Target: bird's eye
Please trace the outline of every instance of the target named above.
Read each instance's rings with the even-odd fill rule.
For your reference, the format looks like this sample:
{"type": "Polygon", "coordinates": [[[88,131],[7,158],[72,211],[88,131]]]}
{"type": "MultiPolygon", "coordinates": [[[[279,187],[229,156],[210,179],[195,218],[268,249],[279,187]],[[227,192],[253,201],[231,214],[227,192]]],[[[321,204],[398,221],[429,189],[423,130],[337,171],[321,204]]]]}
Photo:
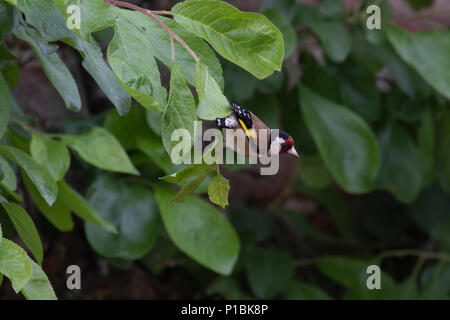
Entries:
{"type": "Polygon", "coordinates": [[[287,150],[288,152],[288,146],[286,144],[282,144],[281,147],[282,151],[286,152],[287,150]]]}

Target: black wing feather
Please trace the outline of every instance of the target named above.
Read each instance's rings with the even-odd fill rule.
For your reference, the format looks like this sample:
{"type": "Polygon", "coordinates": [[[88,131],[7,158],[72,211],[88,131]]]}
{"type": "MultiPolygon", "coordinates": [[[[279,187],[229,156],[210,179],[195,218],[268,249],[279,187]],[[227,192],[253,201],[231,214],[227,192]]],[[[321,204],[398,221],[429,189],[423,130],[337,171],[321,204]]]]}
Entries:
{"type": "Polygon", "coordinates": [[[242,120],[247,128],[251,130],[253,125],[252,120],[251,113],[246,109],[234,103],[230,103],[230,105],[235,114],[237,118],[242,120]]]}

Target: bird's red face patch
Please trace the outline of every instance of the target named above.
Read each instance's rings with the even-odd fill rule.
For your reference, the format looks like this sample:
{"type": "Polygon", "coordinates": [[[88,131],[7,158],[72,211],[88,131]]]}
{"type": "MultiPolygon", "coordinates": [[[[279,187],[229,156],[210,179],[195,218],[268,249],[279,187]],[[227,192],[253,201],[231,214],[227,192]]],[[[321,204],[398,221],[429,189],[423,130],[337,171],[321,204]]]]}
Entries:
{"type": "Polygon", "coordinates": [[[291,136],[290,138],[289,136],[289,139],[285,141],[285,145],[286,143],[290,149],[291,148],[294,146],[294,141],[291,136]]]}
{"type": "Polygon", "coordinates": [[[294,145],[294,139],[293,141],[292,137],[290,137],[284,141],[281,145],[280,152],[278,153],[283,154],[284,154],[288,152],[294,145]]]}

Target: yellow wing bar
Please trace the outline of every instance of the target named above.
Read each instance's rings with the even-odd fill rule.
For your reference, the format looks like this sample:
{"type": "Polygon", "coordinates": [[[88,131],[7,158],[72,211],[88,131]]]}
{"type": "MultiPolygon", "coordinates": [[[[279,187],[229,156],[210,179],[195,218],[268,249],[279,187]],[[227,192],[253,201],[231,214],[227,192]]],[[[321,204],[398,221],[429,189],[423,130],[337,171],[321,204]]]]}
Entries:
{"type": "Polygon", "coordinates": [[[256,138],[256,132],[252,129],[248,129],[244,123],[241,119],[238,119],[239,122],[241,126],[248,138],[253,137],[251,138],[256,138]]]}

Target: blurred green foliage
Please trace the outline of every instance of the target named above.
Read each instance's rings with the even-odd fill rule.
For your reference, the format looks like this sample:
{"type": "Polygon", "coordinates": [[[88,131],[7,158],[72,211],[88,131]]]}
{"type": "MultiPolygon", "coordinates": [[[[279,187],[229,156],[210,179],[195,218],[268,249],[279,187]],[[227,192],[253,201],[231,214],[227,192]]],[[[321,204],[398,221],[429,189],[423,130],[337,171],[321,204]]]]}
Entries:
{"type": "MultiPolygon", "coordinates": [[[[202,297],[236,299],[448,299],[450,295],[450,113],[450,34],[448,29],[413,33],[392,24],[389,4],[382,0],[382,30],[367,30],[366,25],[368,0],[348,12],[341,0],[320,0],[318,7],[298,3],[294,0],[265,0],[260,14],[244,13],[225,3],[199,0],[178,4],[172,12],[175,19],[161,19],[190,45],[199,61],[176,41],[172,49],[170,36],[155,22],[142,14],[114,7],[99,0],[84,1],[81,8],[85,15],[81,30],[69,30],[65,24],[66,6],[77,1],[0,1],[0,138],[0,284],[5,274],[14,289],[29,298],[57,298],[41,266],[43,247],[32,218],[16,203],[23,202],[15,173],[19,171],[27,194],[46,219],[60,232],[74,229],[73,213],[84,220],[84,230],[90,247],[116,267],[127,269],[136,261],[155,276],[172,271],[190,275],[202,297]],[[193,120],[210,119],[228,112],[224,96],[250,109],[272,128],[281,128],[291,134],[301,155],[290,180],[277,197],[258,202],[227,198],[230,186],[218,166],[204,165],[176,166],[169,159],[171,130],[181,127],[194,131],[193,120]],[[45,133],[34,129],[32,120],[21,113],[10,92],[18,82],[18,69],[2,37],[10,33],[28,43],[39,57],[43,68],[70,111],[82,108],[75,82],[56,52],[56,40],[80,52],[84,67],[115,107],[100,114],[65,118],[63,133],[45,133]],[[247,32],[227,34],[227,24],[220,24],[213,30],[204,10],[239,22],[247,32]],[[73,188],[63,178],[73,165],[87,174],[87,184],[73,188]],[[381,290],[367,289],[368,265],[381,266],[381,290]],[[159,70],[171,69],[169,94],[161,83],[159,70]],[[21,247],[9,240],[17,233],[36,259],[35,263],[21,247]],[[106,64],[96,39],[109,43],[106,64]],[[179,184],[179,193],[170,188],[169,182],[179,184]],[[196,88],[197,100],[188,85],[196,88]]],[[[245,166],[225,166],[228,171],[249,174],[245,166]]],[[[422,6],[410,0],[414,9],[422,6]]]]}

